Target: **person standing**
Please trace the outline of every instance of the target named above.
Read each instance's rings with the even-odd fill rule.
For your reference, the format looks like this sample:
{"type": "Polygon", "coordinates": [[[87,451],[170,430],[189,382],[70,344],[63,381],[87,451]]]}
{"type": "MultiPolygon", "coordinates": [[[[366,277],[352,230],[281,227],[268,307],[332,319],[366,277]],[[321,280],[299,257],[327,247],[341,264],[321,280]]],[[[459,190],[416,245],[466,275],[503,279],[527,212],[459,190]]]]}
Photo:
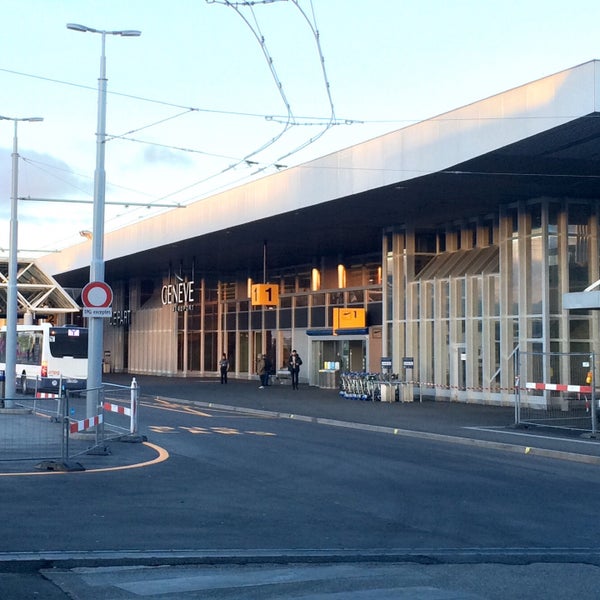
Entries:
{"type": "Polygon", "coordinates": [[[302,364],[302,360],[298,354],[296,350],[292,350],[288,362],[288,368],[291,375],[292,385],[292,389],[298,390],[298,382],[300,367],[302,364]]]}
{"type": "Polygon", "coordinates": [[[271,361],[267,355],[263,355],[263,358],[265,366],[265,370],[263,384],[266,387],[270,386],[269,385],[270,377],[272,369],[272,365],[271,361]]]}
{"type": "Polygon", "coordinates": [[[265,374],[266,370],[266,366],[265,355],[258,355],[257,362],[256,371],[260,379],[260,384],[259,389],[263,389],[264,387],[265,374]]]}
{"type": "Polygon", "coordinates": [[[220,380],[220,384],[227,384],[227,375],[229,368],[229,362],[225,353],[223,353],[220,362],[219,360],[220,380]]]}

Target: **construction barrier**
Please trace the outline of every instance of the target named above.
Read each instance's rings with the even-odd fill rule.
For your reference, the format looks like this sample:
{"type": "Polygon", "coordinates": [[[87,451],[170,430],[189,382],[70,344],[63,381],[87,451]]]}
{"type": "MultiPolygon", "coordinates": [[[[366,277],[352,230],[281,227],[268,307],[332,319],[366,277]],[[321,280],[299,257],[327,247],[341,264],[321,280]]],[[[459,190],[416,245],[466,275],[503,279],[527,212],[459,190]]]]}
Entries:
{"type": "Polygon", "coordinates": [[[129,434],[138,432],[138,409],[140,389],[134,379],[131,386],[112,386],[106,385],[94,390],[67,390],[64,395],[36,391],[30,395],[20,395],[13,400],[14,407],[2,409],[0,416],[0,461],[16,461],[43,460],[44,469],[53,469],[57,465],[64,467],[74,458],[86,454],[101,454],[108,440],[128,437],[127,441],[139,441],[129,434]],[[89,417],[87,402],[89,394],[98,400],[96,413],[89,417]]]}
{"type": "Polygon", "coordinates": [[[82,432],[97,426],[103,422],[103,415],[100,414],[93,417],[81,420],[81,421],[72,422],[69,427],[69,432],[72,434],[82,432]]]}
{"type": "Polygon", "coordinates": [[[590,432],[592,436],[596,435],[598,406],[595,389],[595,355],[591,353],[519,352],[517,358],[516,382],[525,381],[525,386],[518,385],[515,407],[515,424],[522,426],[534,426],[570,429],[585,433],[590,432]]]}

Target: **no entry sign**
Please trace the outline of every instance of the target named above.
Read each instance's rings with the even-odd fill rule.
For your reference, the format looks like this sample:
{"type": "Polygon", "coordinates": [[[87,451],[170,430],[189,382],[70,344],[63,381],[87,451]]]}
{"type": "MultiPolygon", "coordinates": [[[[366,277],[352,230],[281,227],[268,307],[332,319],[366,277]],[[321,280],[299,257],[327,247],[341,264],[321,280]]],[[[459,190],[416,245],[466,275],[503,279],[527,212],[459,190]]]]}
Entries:
{"type": "Polygon", "coordinates": [[[109,285],[104,282],[97,281],[86,284],[82,291],[81,297],[84,308],[83,315],[86,317],[110,317],[112,313],[111,307],[113,298],[113,292],[109,285]]]}

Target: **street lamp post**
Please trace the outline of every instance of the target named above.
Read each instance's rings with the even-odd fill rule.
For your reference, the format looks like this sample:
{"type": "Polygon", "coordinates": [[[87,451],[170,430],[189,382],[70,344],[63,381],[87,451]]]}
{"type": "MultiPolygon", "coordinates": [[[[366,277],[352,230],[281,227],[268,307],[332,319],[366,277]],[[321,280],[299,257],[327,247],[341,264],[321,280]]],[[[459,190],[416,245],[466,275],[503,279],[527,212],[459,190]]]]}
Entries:
{"type": "Polygon", "coordinates": [[[16,390],[16,362],[17,340],[18,304],[17,289],[18,267],[17,255],[18,251],[18,161],[18,148],[17,125],[19,121],[38,122],[44,119],[40,117],[12,118],[0,115],[0,120],[9,120],[14,122],[14,130],[12,160],[12,177],[10,223],[9,246],[9,262],[7,291],[6,318],[7,326],[6,330],[5,391],[5,399],[4,404],[6,408],[12,408],[16,390]]]}
{"type": "MultiPolygon", "coordinates": [[[[101,50],[100,73],[98,84],[98,103],[96,153],[96,165],[94,179],[94,190],[92,240],[92,251],[90,267],[90,282],[103,282],[105,273],[103,252],[104,244],[105,187],[106,180],[105,169],[106,109],[107,79],[106,74],[105,40],[107,35],[117,35],[127,37],[136,37],[141,35],[140,31],[132,30],[104,31],[73,23],[67,23],[67,29],[83,32],[99,33],[102,39],[101,50]]],[[[103,317],[90,317],[88,324],[88,389],[97,390],[102,386],[103,322],[103,317]]],[[[96,413],[96,401],[95,394],[88,394],[86,408],[88,418],[96,413]]]]}

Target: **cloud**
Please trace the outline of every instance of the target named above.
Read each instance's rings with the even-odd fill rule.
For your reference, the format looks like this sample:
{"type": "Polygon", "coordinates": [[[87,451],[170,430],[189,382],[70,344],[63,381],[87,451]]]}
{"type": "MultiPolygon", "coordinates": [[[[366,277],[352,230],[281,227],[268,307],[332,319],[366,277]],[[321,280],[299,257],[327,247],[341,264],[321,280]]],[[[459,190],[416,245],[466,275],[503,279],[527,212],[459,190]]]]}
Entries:
{"type": "Polygon", "coordinates": [[[179,151],[174,151],[170,149],[156,146],[146,147],[143,153],[143,158],[145,162],[154,164],[159,163],[162,165],[169,165],[179,167],[188,167],[194,164],[190,157],[179,151]]]}
{"type": "MultiPolygon", "coordinates": [[[[81,176],[74,173],[67,163],[48,154],[44,154],[28,151],[19,152],[20,156],[18,167],[18,197],[47,198],[89,197],[93,189],[93,180],[81,176]]],[[[0,199],[10,198],[12,193],[12,179],[13,175],[12,162],[12,151],[0,147],[0,199]]],[[[8,214],[8,202],[0,202],[0,214],[3,216],[8,214]]]]}

